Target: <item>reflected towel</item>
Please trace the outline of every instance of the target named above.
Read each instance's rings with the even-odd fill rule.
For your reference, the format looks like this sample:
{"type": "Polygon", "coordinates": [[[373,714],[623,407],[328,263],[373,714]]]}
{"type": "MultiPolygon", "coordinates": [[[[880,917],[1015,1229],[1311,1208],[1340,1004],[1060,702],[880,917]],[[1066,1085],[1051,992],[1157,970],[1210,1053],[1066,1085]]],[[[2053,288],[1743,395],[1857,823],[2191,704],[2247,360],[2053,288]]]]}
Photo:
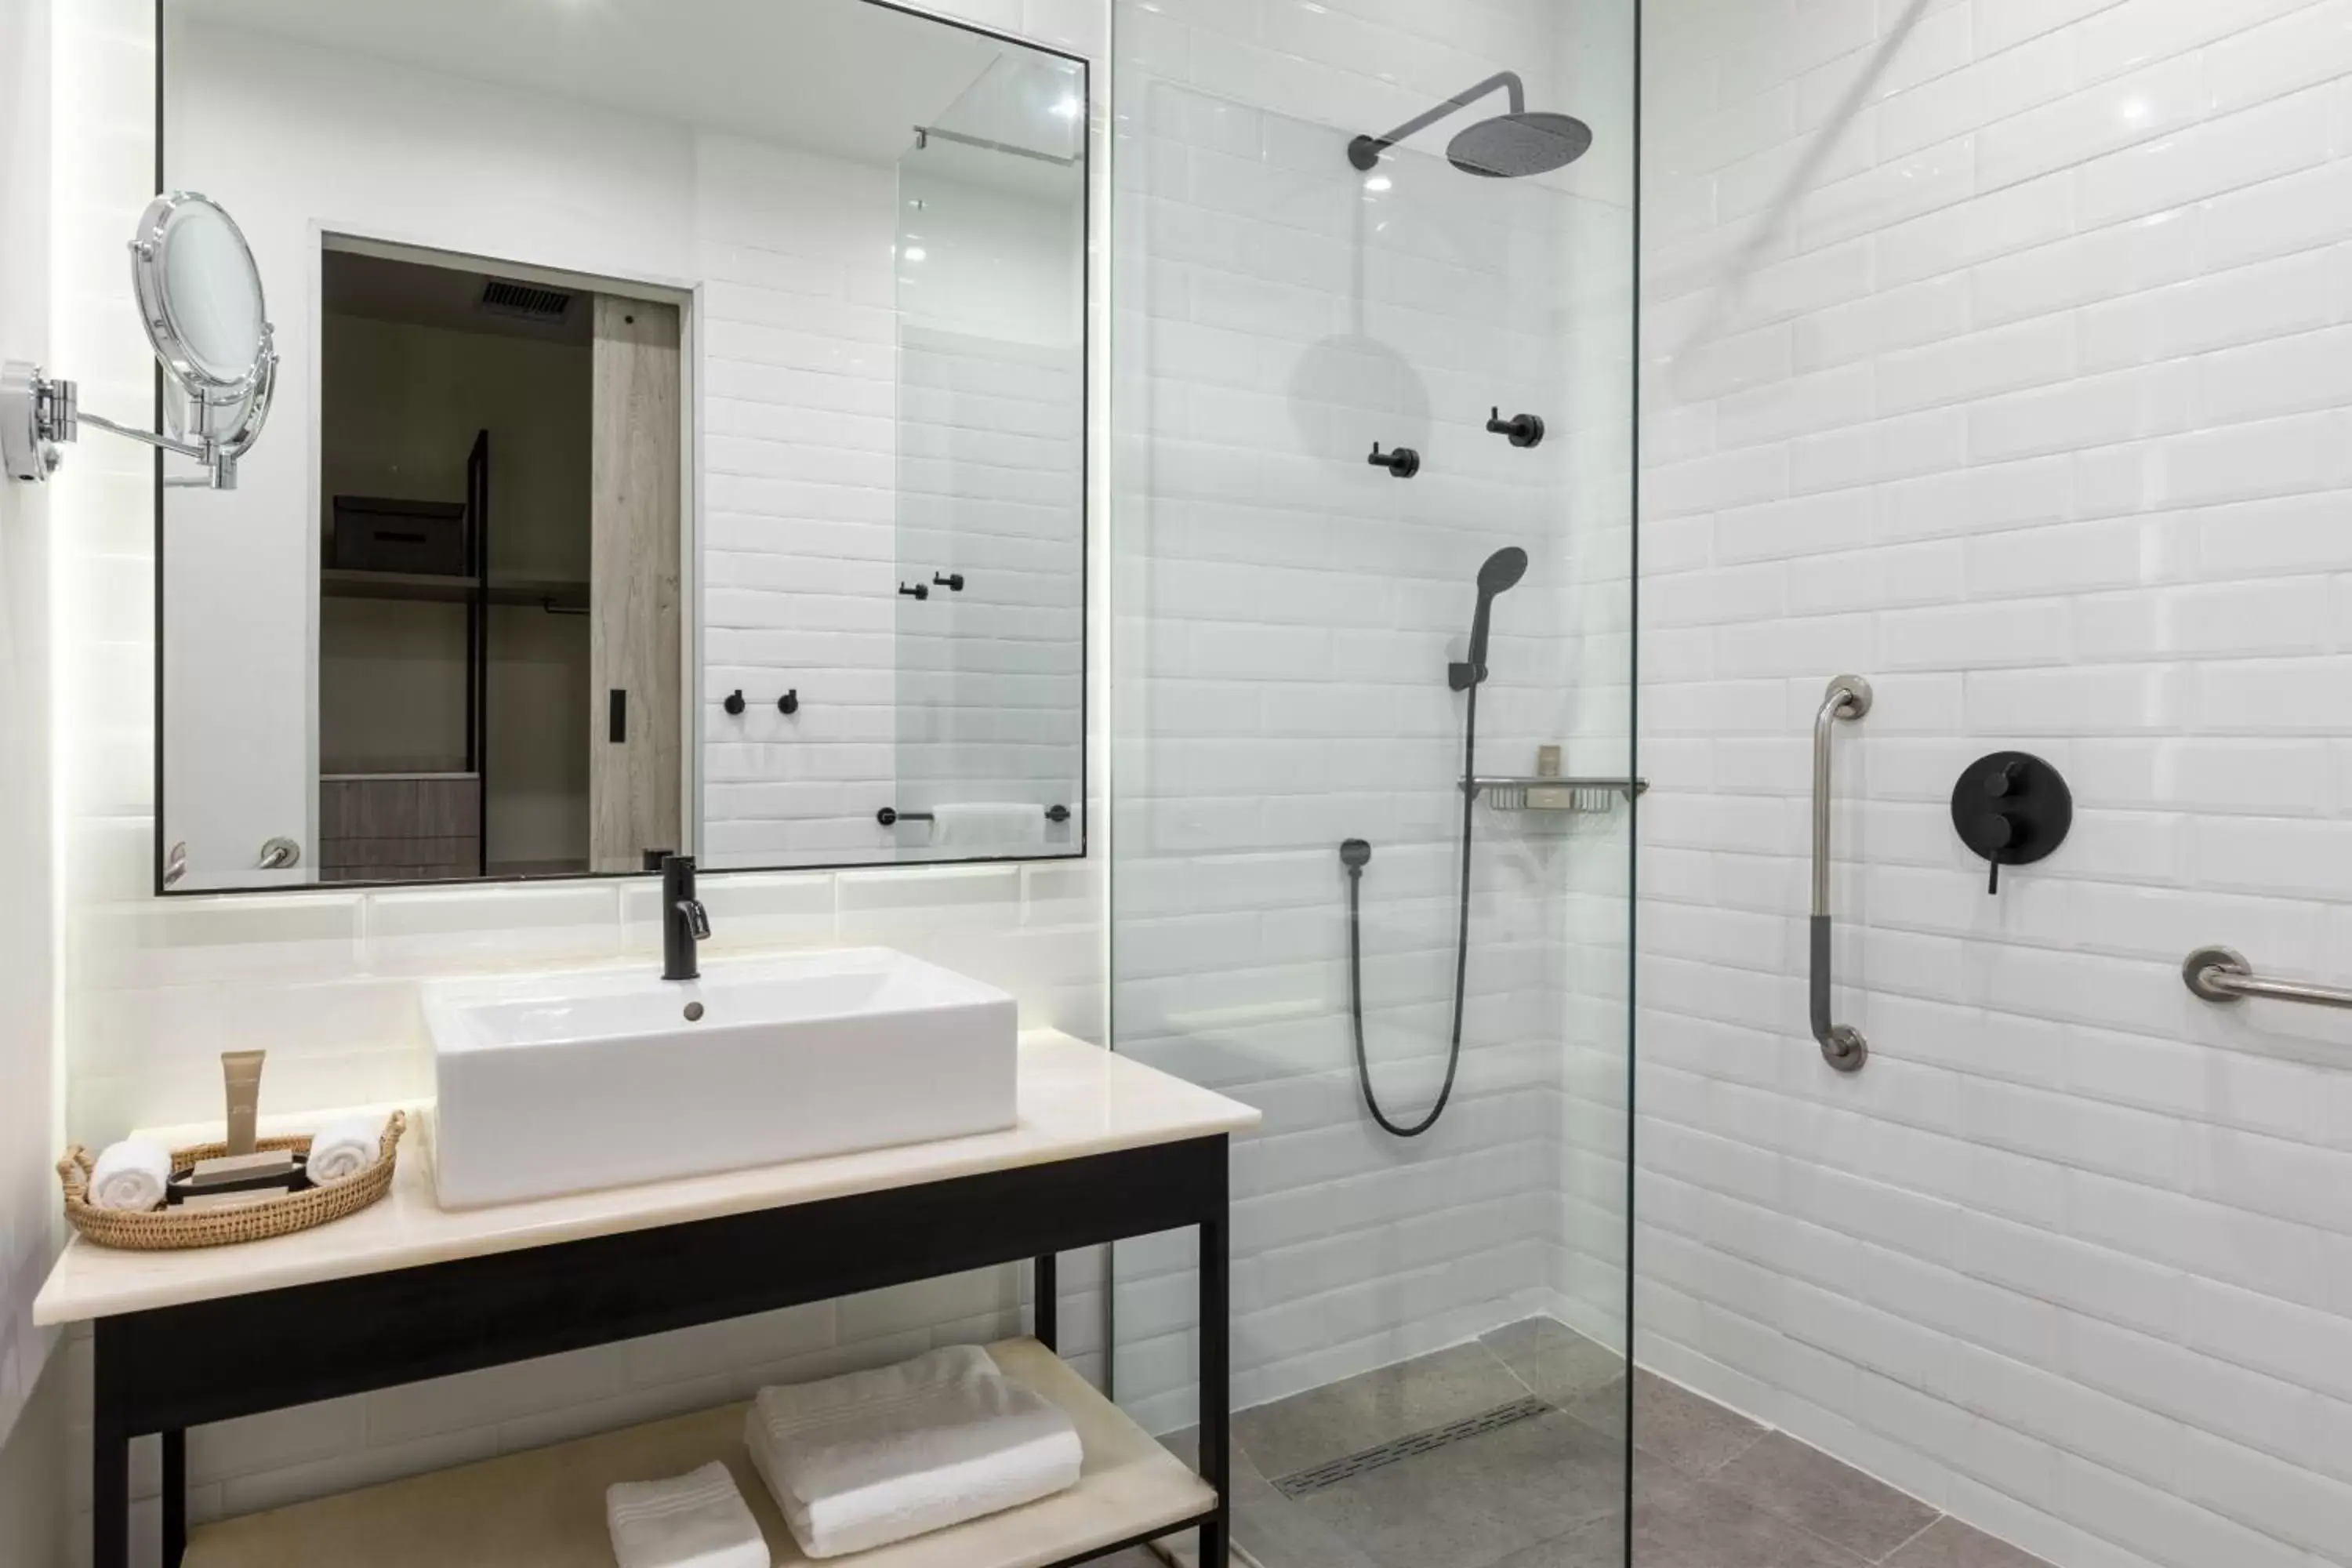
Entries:
{"type": "Polygon", "coordinates": [[[761,1389],[747,1418],[746,1445],[794,1536],[810,1558],[826,1558],[878,1547],[1050,1496],[1077,1483],[1083,1454],[1077,1435],[1066,1413],[1035,1393],[1004,1377],[985,1350],[968,1346],[935,1351],[902,1364],[801,1385],[761,1389]]]}
{"type": "Polygon", "coordinates": [[[337,1118],[318,1131],[312,1138],[305,1166],[310,1179],[315,1185],[343,1180],[373,1165],[381,1156],[381,1141],[388,1118],[381,1113],[359,1113],[337,1118]]]}
{"type": "Polygon", "coordinates": [[[150,1211],[163,1205],[173,1167],[170,1152],[161,1145],[142,1140],[131,1140],[109,1145],[95,1161],[88,1190],[89,1202],[102,1209],[133,1212],[150,1211]]]}
{"type": "Polygon", "coordinates": [[[771,1554],[754,1518],[724,1464],[714,1460],[686,1475],[664,1480],[614,1484],[605,1493],[608,1527],[619,1568],[770,1568],[771,1554]]]}
{"type": "Polygon", "coordinates": [[[984,849],[1041,847],[1046,843],[1045,807],[1031,803],[952,803],[937,805],[931,846],[984,849]]]}

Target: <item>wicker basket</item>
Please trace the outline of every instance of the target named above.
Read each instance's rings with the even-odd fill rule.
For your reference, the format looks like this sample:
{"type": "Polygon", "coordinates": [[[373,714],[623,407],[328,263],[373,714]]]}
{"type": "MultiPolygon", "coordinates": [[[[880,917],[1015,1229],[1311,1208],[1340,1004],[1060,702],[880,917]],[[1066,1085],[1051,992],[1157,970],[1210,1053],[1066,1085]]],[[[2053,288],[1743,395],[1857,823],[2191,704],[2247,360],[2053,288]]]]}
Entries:
{"type": "MultiPolygon", "coordinates": [[[[397,1146],[405,1128],[405,1113],[394,1110],[386,1121],[377,1161],[345,1179],[247,1205],[193,1210],[176,1207],[148,1211],[108,1210],[90,1203],[87,1194],[93,1163],[87,1148],[75,1144],[58,1163],[66,1216],[80,1235],[98,1245],[133,1250],[173,1250],[243,1243],[301,1231],[353,1214],[380,1201],[390,1189],[395,1168],[397,1146]]],[[[172,1160],[175,1175],[192,1169],[196,1162],[227,1153],[225,1143],[215,1142],[174,1150],[172,1160]]],[[[307,1152],[311,1138],[305,1136],[257,1139],[257,1151],[295,1150],[307,1152]]]]}

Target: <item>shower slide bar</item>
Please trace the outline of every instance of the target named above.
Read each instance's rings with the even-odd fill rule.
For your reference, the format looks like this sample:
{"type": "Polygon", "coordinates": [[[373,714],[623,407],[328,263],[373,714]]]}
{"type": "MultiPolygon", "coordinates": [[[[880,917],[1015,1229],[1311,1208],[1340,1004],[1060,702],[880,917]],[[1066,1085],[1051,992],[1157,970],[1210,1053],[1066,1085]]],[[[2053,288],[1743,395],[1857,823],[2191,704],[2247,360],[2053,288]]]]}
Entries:
{"type": "Polygon", "coordinates": [[[2352,990],[2256,976],[2244,956],[2224,946],[2208,946],[2193,952],[2183,963],[2182,974],[2189,990],[2204,1001],[2227,1005],[2251,998],[2270,999],[2336,1009],[2352,1009],[2352,990]]]}
{"type": "Polygon", "coordinates": [[[1859,676],[1842,675],[1831,679],[1813,724],[1813,752],[1810,1009],[1812,1032],[1828,1064],[1841,1072],[1858,1072],[1867,1060],[1868,1047],[1864,1036],[1853,1026],[1832,1022],[1832,994],[1831,825],[1832,731],[1836,721],[1855,721],[1868,714],[1873,701],[1870,684],[1859,676]]]}

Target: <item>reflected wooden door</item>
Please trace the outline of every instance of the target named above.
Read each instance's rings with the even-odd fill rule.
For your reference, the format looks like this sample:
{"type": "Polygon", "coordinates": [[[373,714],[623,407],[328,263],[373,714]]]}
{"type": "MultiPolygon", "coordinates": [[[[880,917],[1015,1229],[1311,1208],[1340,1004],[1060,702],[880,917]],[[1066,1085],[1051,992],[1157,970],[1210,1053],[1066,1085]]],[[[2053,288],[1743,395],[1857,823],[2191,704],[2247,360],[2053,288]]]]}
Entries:
{"type": "Polygon", "coordinates": [[[646,849],[688,849],[682,821],[681,435],[680,315],[676,306],[600,294],[594,310],[591,626],[592,760],[590,770],[590,853],[593,870],[602,873],[638,871],[646,849]]]}

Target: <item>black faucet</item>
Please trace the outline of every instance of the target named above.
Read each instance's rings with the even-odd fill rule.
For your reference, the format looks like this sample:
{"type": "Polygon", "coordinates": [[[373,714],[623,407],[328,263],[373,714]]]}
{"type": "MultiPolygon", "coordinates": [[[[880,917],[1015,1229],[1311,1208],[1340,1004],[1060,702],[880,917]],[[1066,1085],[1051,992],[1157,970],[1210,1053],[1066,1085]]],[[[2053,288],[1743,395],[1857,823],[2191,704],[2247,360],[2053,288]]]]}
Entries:
{"type": "Polygon", "coordinates": [[[711,936],[708,912],[696,897],[696,864],[693,857],[671,854],[662,859],[664,941],[664,980],[685,981],[699,978],[697,943],[711,936]]]}

